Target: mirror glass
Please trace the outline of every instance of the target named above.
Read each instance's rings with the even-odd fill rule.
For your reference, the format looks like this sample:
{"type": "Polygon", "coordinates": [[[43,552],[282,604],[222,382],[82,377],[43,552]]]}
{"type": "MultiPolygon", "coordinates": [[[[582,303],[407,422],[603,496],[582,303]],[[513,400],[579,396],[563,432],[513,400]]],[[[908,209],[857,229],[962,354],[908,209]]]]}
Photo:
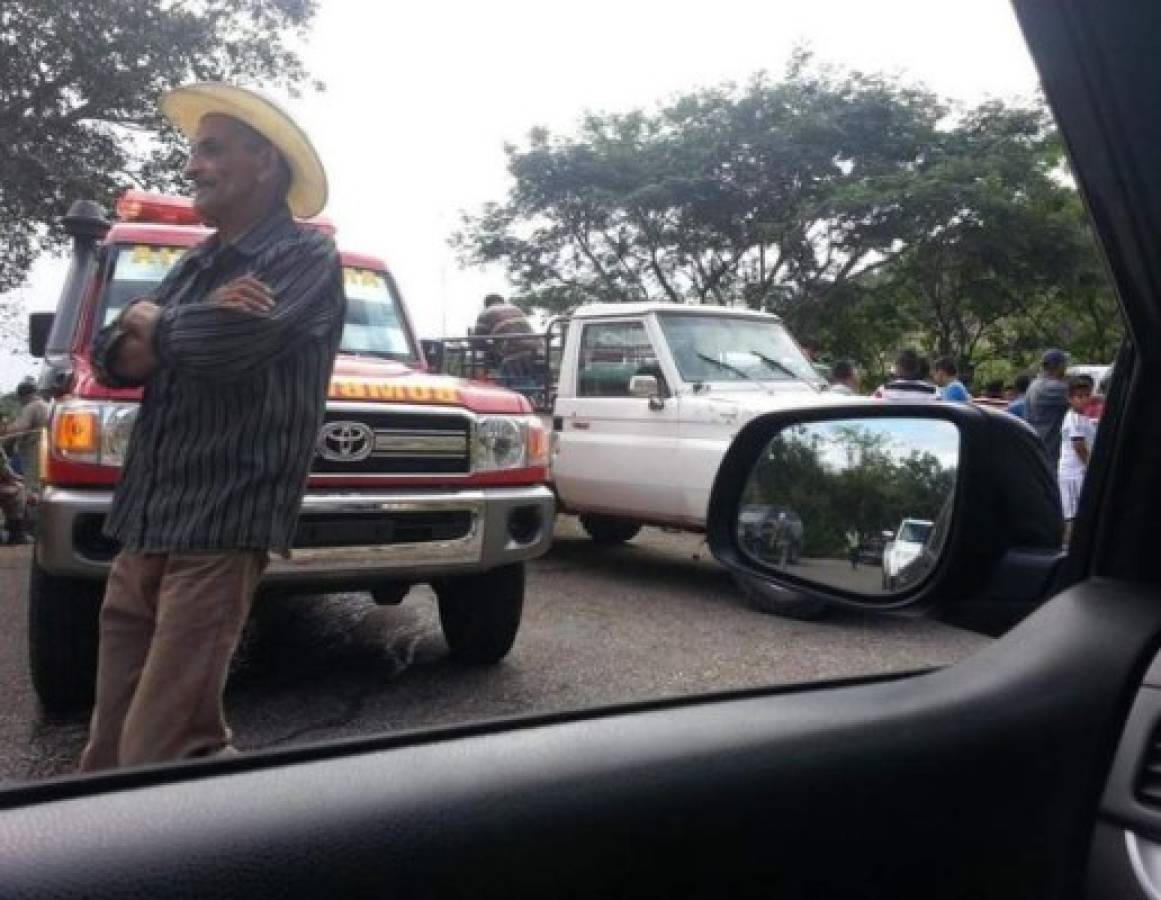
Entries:
{"type": "Polygon", "coordinates": [[[805,580],[865,595],[886,596],[916,587],[934,567],[942,552],[953,510],[960,449],[960,435],[954,423],[935,419],[895,417],[841,420],[793,425],[774,436],[751,472],[739,506],[737,529],[740,550],[752,559],[805,580]]]}

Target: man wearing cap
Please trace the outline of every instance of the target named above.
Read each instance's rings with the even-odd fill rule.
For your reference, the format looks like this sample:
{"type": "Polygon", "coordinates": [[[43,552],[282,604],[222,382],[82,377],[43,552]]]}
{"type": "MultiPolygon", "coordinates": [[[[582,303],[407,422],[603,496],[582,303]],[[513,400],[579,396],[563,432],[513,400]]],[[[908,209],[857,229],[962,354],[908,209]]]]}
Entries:
{"type": "Polygon", "coordinates": [[[186,174],[195,188],[194,207],[216,232],[184,255],[151,296],[132,302],[94,341],[92,359],[98,379],[108,386],[144,385],[144,393],[105,531],[123,547],[112,566],[102,608],[95,709],[80,768],[90,770],[218,754],[232,749],[221,703],[227,671],[270,551],[288,553],[323,413],[329,379],[342,330],[345,305],[337,250],[329,236],[294,222],[321,212],[327,193],[325,172],[308,138],[280,107],[258,94],[221,83],[202,83],[173,90],[162,98],[162,111],[192,142],[186,174]]]}
{"type": "Polygon", "coordinates": [[[1040,437],[1054,472],[1059,462],[1061,443],[1061,424],[1070,407],[1066,371],[1069,360],[1068,353],[1054,348],[1045,353],[1042,359],[1042,371],[1030,385],[1025,396],[1025,417],[1040,437]]]}

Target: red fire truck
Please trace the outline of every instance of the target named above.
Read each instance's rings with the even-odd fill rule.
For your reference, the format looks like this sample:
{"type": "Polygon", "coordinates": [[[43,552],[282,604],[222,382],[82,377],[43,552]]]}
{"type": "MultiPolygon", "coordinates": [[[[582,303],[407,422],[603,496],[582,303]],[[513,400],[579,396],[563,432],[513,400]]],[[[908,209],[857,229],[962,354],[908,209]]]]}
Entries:
{"type": "MultiPolygon", "coordinates": [[[[513,643],[521,617],[525,561],[545,552],[551,540],[553,498],[547,486],[548,434],[524,397],[503,389],[430,374],[394,280],[383,261],[367,254],[341,253],[349,311],[291,557],[272,559],[262,593],[367,590],[381,603],[400,603],[413,583],[429,582],[437,593],[442,629],[452,655],[467,662],[491,663],[503,658],[513,643]]],[[[96,383],[87,355],[92,338],[130,299],[150,293],[183,252],[209,235],[186,199],[130,191],[119,200],[112,223],[96,203],[77,201],[63,223],[74,243],[71,264],[55,314],[34,314],[30,326],[31,351],[46,360],[43,385],[55,399],[42,459],[43,481],[29,591],[29,644],[32,679],[42,703],[51,709],[76,705],[91,698],[95,667],[99,607],[108,566],[119,547],[101,533],[141,395],[138,390],[111,390],[96,383]]],[[[329,222],[320,219],[305,224],[334,232],[329,222]]]]}

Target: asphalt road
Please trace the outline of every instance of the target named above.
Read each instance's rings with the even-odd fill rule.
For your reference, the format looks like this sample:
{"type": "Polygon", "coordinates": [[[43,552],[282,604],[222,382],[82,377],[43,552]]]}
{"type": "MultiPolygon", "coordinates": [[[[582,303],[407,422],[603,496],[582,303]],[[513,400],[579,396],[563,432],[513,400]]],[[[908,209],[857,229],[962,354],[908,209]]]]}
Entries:
{"type": "MultiPolygon", "coordinates": [[[[463,722],[609,705],[630,701],[919,668],[953,662],[986,643],[985,638],[925,620],[884,618],[841,612],[813,624],[767,616],[750,609],[697,537],[648,529],[626,547],[599,548],[586,539],[572,520],[561,518],[553,551],[530,566],[524,621],[514,650],[501,665],[478,670],[448,661],[433,596],[426,587],[416,587],[401,606],[378,608],[367,595],[351,594],[283,599],[260,605],[245,639],[226,697],[237,746],[243,751],[463,722]]],[[[87,722],[83,715],[54,720],[40,713],[28,679],[25,627],[27,549],[0,548],[0,780],[36,779],[70,771],[83,744],[87,722]]]]}

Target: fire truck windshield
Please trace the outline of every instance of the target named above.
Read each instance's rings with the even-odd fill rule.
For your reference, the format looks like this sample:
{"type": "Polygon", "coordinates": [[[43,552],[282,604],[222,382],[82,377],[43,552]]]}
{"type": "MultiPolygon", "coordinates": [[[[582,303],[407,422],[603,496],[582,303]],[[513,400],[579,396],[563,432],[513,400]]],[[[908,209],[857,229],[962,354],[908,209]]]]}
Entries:
{"type": "MultiPolygon", "coordinates": [[[[383,357],[406,362],[414,361],[416,356],[394,284],[385,272],[368,268],[344,267],[344,286],[347,300],[346,320],[340,350],[346,353],[383,357]]],[[[184,248],[141,245],[112,247],[111,263],[102,298],[101,324],[110,324],[130,300],[150,294],[182,255],[184,248]]]]}

